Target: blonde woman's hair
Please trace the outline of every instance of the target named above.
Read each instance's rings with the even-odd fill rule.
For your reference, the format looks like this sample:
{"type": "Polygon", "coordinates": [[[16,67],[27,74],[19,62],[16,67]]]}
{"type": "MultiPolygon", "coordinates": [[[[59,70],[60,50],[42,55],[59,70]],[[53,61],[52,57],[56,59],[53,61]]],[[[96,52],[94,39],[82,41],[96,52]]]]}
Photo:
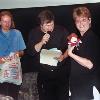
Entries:
{"type": "Polygon", "coordinates": [[[84,17],[91,18],[91,14],[88,8],[86,7],[77,7],[79,8],[75,8],[73,11],[73,18],[75,21],[77,17],[84,17]]]}

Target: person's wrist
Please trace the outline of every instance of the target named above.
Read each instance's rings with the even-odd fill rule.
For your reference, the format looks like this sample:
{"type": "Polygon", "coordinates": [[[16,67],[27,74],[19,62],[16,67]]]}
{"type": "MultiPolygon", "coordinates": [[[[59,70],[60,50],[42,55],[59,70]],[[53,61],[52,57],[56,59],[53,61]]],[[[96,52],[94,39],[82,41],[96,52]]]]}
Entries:
{"type": "Polygon", "coordinates": [[[42,40],[40,43],[41,47],[42,46],[45,44],[42,40]]]}
{"type": "Polygon", "coordinates": [[[68,52],[68,54],[71,58],[71,56],[73,53],[72,52],[68,52]]]}
{"type": "Polygon", "coordinates": [[[61,55],[62,60],[66,59],[65,58],[64,55],[61,55]]]}

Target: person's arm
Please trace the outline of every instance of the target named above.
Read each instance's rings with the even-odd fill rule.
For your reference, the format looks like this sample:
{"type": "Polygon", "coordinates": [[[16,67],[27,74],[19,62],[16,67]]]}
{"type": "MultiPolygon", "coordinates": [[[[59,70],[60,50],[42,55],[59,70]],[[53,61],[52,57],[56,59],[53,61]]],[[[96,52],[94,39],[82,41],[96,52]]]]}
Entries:
{"type": "Polygon", "coordinates": [[[69,44],[68,49],[68,55],[72,58],[78,63],[83,66],[89,69],[93,68],[93,64],[89,59],[82,57],[79,56],[73,53],[72,51],[74,48],[75,47],[71,47],[69,44]]]}
{"type": "Polygon", "coordinates": [[[56,59],[60,62],[61,62],[68,57],[68,51],[67,50],[68,46],[68,42],[67,44],[68,40],[67,37],[69,36],[69,32],[64,28],[63,32],[61,33],[63,33],[62,44],[61,42],[62,48],[61,46],[62,50],[61,51],[63,52],[61,56],[56,59]]]}
{"type": "Polygon", "coordinates": [[[43,37],[41,41],[34,46],[35,50],[38,52],[41,50],[42,46],[46,44],[48,41],[50,37],[50,35],[46,33],[43,37]]]}
{"type": "Polygon", "coordinates": [[[24,55],[24,51],[22,50],[15,53],[20,57],[22,57],[24,55]]]}
{"type": "Polygon", "coordinates": [[[38,53],[42,47],[42,45],[41,43],[40,45],[41,41],[40,29],[39,31],[37,27],[36,29],[34,29],[31,31],[30,31],[28,39],[27,47],[28,53],[34,55],[38,53]],[[40,42],[39,42],[39,41],[40,41],[40,42]]]}
{"type": "Polygon", "coordinates": [[[16,54],[20,57],[22,57],[24,54],[24,49],[26,49],[26,47],[22,34],[19,30],[15,29],[13,30],[15,31],[17,35],[16,34],[17,38],[18,42],[17,40],[18,47],[17,45],[17,51],[14,53],[16,54]]]}
{"type": "Polygon", "coordinates": [[[61,62],[66,58],[68,57],[68,51],[66,50],[61,56],[56,59],[60,62],[61,62]]]}
{"type": "Polygon", "coordinates": [[[44,43],[40,42],[38,43],[34,46],[34,47],[37,52],[39,52],[41,49],[43,45],[43,44],[44,43]]]}

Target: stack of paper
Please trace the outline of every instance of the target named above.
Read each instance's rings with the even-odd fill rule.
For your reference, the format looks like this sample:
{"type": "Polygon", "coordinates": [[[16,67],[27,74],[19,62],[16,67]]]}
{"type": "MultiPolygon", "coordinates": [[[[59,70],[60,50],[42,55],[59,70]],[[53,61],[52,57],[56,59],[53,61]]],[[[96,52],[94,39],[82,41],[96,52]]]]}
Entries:
{"type": "Polygon", "coordinates": [[[61,57],[59,56],[63,53],[59,50],[55,49],[46,50],[48,49],[42,49],[40,55],[40,63],[49,65],[53,66],[57,66],[58,60],[55,58],[61,57]]]}

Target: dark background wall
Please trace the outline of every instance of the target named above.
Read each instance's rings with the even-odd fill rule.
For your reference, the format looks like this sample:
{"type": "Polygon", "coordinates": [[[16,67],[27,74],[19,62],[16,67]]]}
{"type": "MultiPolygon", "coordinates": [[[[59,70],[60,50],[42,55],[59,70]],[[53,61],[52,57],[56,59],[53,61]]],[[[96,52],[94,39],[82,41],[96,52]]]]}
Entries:
{"type": "MultiPolygon", "coordinates": [[[[40,11],[44,9],[48,9],[52,11],[54,13],[55,17],[55,23],[56,23],[63,26],[68,29],[69,32],[76,32],[76,27],[75,29],[74,23],[72,17],[72,15],[73,9],[79,6],[85,6],[89,8],[92,15],[92,28],[95,33],[100,37],[100,11],[99,13],[100,9],[100,3],[90,3],[92,4],[88,3],[90,4],[73,5],[56,6],[42,7],[25,8],[9,9],[7,10],[10,10],[13,14],[16,28],[20,30],[21,31],[26,44],[27,44],[28,35],[31,29],[37,26],[37,16],[40,11]]],[[[27,71],[27,65],[29,66],[29,62],[28,64],[23,63],[25,64],[21,67],[25,67],[23,69],[23,71],[27,71]]],[[[23,62],[25,62],[29,59],[31,58],[26,58],[23,60],[27,60],[25,61],[23,62]]],[[[33,69],[34,71],[34,68],[33,69]]]]}

